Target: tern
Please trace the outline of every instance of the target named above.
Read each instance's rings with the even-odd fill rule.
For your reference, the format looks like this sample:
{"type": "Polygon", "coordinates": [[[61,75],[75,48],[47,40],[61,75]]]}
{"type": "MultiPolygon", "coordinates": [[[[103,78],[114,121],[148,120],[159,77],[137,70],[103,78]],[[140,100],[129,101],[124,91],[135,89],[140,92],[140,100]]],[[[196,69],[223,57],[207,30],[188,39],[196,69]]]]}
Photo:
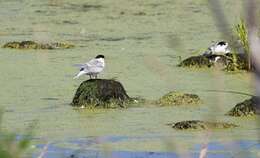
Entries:
{"type": "Polygon", "coordinates": [[[220,42],[215,43],[211,45],[208,49],[203,55],[214,55],[212,54],[217,55],[224,55],[231,52],[230,48],[228,43],[224,41],[220,41],[220,42]]]}
{"type": "Polygon", "coordinates": [[[87,75],[91,78],[90,79],[94,78],[96,79],[98,74],[104,70],[105,66],[105,56],[103,55],[97,55],[97,56],[86,63],[84,64],[82,64],[76,65],[80,67],[80,72],[72,79],[76,79],[83,75],[87,75]]]}

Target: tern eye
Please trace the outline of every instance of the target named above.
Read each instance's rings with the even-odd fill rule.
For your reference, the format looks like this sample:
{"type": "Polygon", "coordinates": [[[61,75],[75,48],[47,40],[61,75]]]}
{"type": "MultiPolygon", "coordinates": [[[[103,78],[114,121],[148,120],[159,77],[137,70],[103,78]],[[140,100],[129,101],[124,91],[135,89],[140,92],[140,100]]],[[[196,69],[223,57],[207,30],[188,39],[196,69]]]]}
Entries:
{"type": "Polygon", "coordinates": [[[83,71],[84,69],[85,68],[81,68],[80,71],[83,71]]]}

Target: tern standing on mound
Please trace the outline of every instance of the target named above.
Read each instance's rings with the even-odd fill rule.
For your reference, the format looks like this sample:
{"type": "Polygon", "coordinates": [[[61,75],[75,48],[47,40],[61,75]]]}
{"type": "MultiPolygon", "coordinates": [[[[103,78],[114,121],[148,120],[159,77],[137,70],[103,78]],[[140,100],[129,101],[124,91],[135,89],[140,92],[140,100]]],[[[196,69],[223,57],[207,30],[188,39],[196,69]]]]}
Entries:
{"type": "Polygon", "coordinates": [[[92,59],[88,62],[84,64],[80,64],[79,67],[80,65],[80,72],[73,78],[76,79],[83,75],[89,75],[90,79],[95,78],[97,78],[97,75],[101,72],[102,72],[105,67],[105,63],[104,59],[105,59],[104,55],[98,55],[93,59],[92,59]]]}
{"type": "Polygon", "coordinates": [[[211,45],[208,49],[203,55],[214,55],[212,54],[217,55],[224,55],[231,52],[230,48],[228,43],[224,41],[220,41],[220,42],[215,43],[211,45]]]}

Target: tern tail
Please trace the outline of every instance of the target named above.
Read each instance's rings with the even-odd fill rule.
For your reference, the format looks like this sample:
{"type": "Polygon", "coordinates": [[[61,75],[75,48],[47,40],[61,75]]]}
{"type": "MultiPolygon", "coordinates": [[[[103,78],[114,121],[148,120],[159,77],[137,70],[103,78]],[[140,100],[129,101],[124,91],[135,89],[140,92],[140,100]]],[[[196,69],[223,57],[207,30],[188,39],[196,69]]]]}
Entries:
{"type": "Polygon", "coordinates": [[[87,73],[83,71],[81,71],[72,79],[76,79],[85,74],[87,73]]]}

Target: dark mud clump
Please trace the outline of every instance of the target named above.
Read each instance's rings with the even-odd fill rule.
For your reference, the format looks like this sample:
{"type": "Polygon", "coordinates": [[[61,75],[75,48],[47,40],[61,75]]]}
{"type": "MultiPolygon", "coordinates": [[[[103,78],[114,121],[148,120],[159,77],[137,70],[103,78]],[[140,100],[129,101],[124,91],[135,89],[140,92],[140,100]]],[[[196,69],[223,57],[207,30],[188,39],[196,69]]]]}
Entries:
{"type": "Polygon", "coordinates": [[[74,45],[66,43],[57,43],[59,42],[47,44],[34,42],[35,41],[23,41],[21,42],[9,42],[3,45],[2,47],[4,48],[21,49],[66,49],[73,48],[74,46],[74,45]]]}
{"type": "Polygon", "coordinates": [[[226,129],[230,128],[237,127],[237,125],[229,123],[219,122],[212,122],[196,120],[191,120],[187,121],[183,121],[171,124],[168,124],[172,126],[172,128],[179,130],[197,130],[214,129],[226,129]]]}
{"type": "Polygon", "coordinates": [[[201,103],[201,100],[198,95],[194,94],[187,94],[179,92],[173,91],[171,92],[170,92],[160,98],[157,102],[157,104],[164,106],[171,105],[182,105],[193,104],[197,104],[201,103]]]}
{"type": "Polygon", "coordinates": [[[228,114],[226,115],[239,117],[244,116],[251,116],[256,114],[257,110],[257,99],[256,97],[252,97],[252,98],[246,100],[240,103],[239,103],[227,113],[228,114]]]}
{"type": "Polygon", "coordinates": [[[94,108],[92,107],[111,108],[125,107],[132,101],[136,101],[135,99],[131,99],[127,94],[124,88],[120,82],[114,80],[102,79],[91,79],[83,82],[81,84],[77,90],[74,97],[72,102],[71,105],[77,107],[87,107],[94,108]]]}
{"type": "Polygon", "coordinates": [[[208,55],[203,55],[193,56],[186,59],[180,62],[181,63],[177,66],[184,67],[193,67],[197,68],[208,67],[220,66],[220,65],[222,66],[224,70],[228,71],[243,70],[247,70],[248,68],[248,60],[245,54],[236,54],[228,53],[224,55],[214,55],[216,54],[208,55]]]}

